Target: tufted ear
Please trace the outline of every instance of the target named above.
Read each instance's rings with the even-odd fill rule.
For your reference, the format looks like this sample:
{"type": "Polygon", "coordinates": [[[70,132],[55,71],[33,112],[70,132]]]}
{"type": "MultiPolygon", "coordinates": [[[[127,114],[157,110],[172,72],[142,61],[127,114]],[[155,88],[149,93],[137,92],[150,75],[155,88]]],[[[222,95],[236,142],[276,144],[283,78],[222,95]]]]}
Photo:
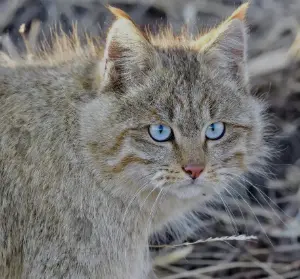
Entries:
{"type": "Polygon", "coordinates": [[[225,28],[214,41],[206,47],[204,51],[206,58],[211,63],[218,69],[231,77],[240,81],[247,78],[247,66],[246,62],[247,54],[247,47],[246,30],[243,22],[237,19],[234,19],[222,27],[225,28]]]}
{"type": "Polygon", "coordinates": [[[212,63],[215,69],[222,73],[222,72],[228,76],[246,84],[248,83],[247,58],[247,35],[245,23],[245,19],[248,7],[248,3],[241,5],[237,10],[236,9],[230,17],[219,26],[197,40],[193,44],[193,48],[197,48],[202,55],[203,53],[205,58],[210,63],[212,63]]]}
{"type": "Polygon", "coordinates": [[[227,21],[230,21],[234,19],[238,19],[242,21],[245,21],[247,13],[249,7],[249,3],[247,2],[243,4],[238,8],[236,9],[228,19],[227,21]]]}
{"type": "Polygon", "coordinates": [[[112,25],[108,33],[106,43],[103,59],[101,63],[101,75],[104,80],[104,84],[110,86],[114,90],[125,90],[127,85],[141,81],[145,73],[151,69],[154,65],[155,57],[155,51],[153,47],[146,36],[135,24],[126,13],[119,9],[111,7],[109,7],[110,11],[116,16],[116,20],[112,25]]]}

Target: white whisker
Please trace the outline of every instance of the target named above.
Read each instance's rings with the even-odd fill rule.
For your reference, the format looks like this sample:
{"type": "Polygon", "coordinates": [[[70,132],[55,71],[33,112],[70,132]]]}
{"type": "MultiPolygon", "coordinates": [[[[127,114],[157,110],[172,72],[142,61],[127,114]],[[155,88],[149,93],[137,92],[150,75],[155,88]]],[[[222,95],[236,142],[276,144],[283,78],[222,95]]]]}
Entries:
{"type": "Polygon", "coordinates": [[[228,185],[226,186],[229,186],[238,196],[242,197],[241,198],[249,208],[251,211],[254,217],[258,223],[260,227],[264,233],[267,238],[268,242],[270,243],[272,247],[274,247],[272,242],[269,237],[265,229],[262,225],[252,208],[251,206],[245,199],[241,194],[232,187],[228,185]]]}
{"type": "Polygon", "coordinates": [[[215,187],[212,186],[214,191],[219,197],[224,205],[225,209],[229,216],[234,230],[234,234],[237,234],[237,226],[233,218],[233,216],[232,212],[225,201],[222,197],[219,191],[216,190],[215,187]]]}

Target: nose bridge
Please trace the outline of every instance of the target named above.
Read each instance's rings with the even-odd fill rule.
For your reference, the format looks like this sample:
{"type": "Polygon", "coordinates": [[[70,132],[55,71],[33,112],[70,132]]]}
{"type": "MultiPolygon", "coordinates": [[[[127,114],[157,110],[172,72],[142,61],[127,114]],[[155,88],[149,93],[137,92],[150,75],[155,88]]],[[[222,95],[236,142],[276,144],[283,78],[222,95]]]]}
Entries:
{"type": "Polygon", "coordinates": [[[182,164],[203,164],[205,160],[205,154],[201,143],[200,136],[199,138],[195,138],[189,139],[185,138],[182,142],[181,144],[182,164]]]}

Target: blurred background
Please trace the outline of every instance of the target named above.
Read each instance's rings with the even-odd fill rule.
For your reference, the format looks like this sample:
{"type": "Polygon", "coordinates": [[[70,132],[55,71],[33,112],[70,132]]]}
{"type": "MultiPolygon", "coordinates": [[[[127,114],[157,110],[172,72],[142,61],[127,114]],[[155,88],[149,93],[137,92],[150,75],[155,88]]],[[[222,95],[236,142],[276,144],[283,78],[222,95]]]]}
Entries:
{"type": "MultiPolygon", "coordinates": [[[[300,20],[300,0],[252,0],[247,19],[250,31],[249,46],[249,69],[251,76],[252,93],[264,98],[270,104],[269,113],[274,125],[274,135],[271,140],[276,142],[276,155],[268,164],[268,177],[248,177],[243,182],[243,186],[239,186],[224,194],[219,204],[208,205],[199,215],[198,226],[187,240],[185,232],[175,238],[167,231],[164,238],[153,237],[151,245],[189,241],[242,234],[257,236],[258,240],[238,241],[227,240],[201,243],[194,245],[179,247],[151,248],[160,278],[174,279],[179,278],[193,278],[252,279],[256,278],[293,279],[300,279],[300,56],[300,36],[298,36],[300,20]]],[[[172,25],[174,32],[179,32],[183,26],[192,34],[204,31],[214,26],[231,14],[233,10],[246,1],[232,0],[120,0],[113,1],[102,0],[0,0],[0,50],[7,52],[11,55],[21,55],[27,51],[22,37],[28,38],[32,45],[47,44],[51,47],[51,30],[59,23],[65,32],[69,33],[76,22],[79,35],[84,39],[86,31],[92,38],[100,35],[104,42],[107,29],[112,21],[112,17],[104,5],[110,4],[123,9],[142,27],[156,32],[161,25],[172,25]],[[24,32],[19,33],[22,23],[24,32]]]]}

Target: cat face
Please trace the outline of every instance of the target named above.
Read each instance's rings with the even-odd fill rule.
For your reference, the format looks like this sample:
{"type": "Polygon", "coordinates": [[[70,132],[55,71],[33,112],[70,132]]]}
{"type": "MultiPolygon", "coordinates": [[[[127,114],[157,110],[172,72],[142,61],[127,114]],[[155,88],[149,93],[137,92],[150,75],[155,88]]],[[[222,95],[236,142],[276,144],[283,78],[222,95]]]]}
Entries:
{"type": "Polygon", "coordinates": [[[181,199],[193,198],[197,196],[210,196],[221,190],[231,179],[235,179],[250,169],[263,152],[264,123],[262,113],[263,109],[261,104],[248,93],[245,58],[245,33],[241,21],[235,20],[221,27],[221,31],[208,42],[182,42],[182,45],[165,46],[157,45],[150,39],[144,37],[128,19],[122,22],[112,28],[109,35],[104,59],[102,63],[104,77],[101,101],[97,100],[87,111],[89,122],[84,126],[89,127],[85,134],[90,136],[89,149],[102,175],[124,181],[124,188],[136,185],[141,188],[163,190],[181,199]]]}

